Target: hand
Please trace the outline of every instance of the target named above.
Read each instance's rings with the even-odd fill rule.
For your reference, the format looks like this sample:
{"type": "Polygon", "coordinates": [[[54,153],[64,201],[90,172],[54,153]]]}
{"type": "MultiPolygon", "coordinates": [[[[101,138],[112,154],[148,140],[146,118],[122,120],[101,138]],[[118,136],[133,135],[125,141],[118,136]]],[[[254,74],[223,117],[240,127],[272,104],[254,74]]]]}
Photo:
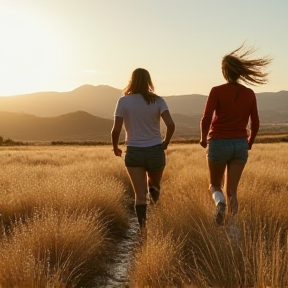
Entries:
{"type": "Polygon", "coordinates": [[[254,144],[254,138],[253,140],[250,136],[247,140],[248,144],[248,150],[251,150],[252,148],[253,142],[254,144]]]}
{"type": "Polygon", "coordinates": [[[122,153],[122,150],[117,147],[118,148],[114,148],[113,151],[115,156],[121,157],[122,153]]]}
{"type": "Polygon", "coordinates": [[[169,142],[163,141],[162,142],[162,146],[163,150],[166,150],[168,148],[169,142]]]}
{"type": "Polygon", "coordinates": [[[207,146],[207,140],[205,140],[201,139],[200,141],[200,145],[204,148],[208,147],[207,146]]]}

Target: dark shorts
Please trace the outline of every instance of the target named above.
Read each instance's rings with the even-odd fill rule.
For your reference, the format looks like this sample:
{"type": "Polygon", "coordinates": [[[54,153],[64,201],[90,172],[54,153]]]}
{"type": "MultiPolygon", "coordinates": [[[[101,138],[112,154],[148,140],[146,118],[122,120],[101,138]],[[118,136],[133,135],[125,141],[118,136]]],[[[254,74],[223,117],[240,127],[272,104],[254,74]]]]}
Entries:
{"type": "Polygon", "coordinates": [[[128,167],[143,167],[148,172],[155,172],[162,171],[164,168],[166,164],[166,160],[165,153],[161,144],[159,145],[148,147],[137,147],[127,146],[127,149],[125,157],[125,166],[128,167]]]}
{"type": "Polygon", "coordinates": [[[210,138],[208,147],[207,156],[208,160],[212,162],[226,163],[232,160],[236,160],[242,162],[247,162],[248,156],[248,143],[246,138],[239,138],[237,139],[211,139],[210,138]]]}

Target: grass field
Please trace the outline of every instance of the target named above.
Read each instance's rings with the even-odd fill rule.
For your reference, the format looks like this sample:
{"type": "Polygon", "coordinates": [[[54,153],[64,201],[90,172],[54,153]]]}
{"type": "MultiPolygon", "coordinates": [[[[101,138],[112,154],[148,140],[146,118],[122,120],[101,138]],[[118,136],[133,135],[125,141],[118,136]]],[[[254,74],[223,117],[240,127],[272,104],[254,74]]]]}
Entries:
{"type": "MultiPolygon", "coordinates": [[[[0,235],[0,287],[93,287],[95,277],[107,275],[112,258],[117,254],[116,243],[122,238],[129,226],[129,219],[133,205],[133,194],[124,167],[123,159],[114,157],[110,146],[94,146],[90,147],[66,146],[60,147],[54,146],[28,147],[2,147],[0,151],[1,176],[0,181],[0,210],[1,216],[0,235]]],[[[288,287],[288,143],[275,143],[273,144],[255,144],[249,155],[249,159],[239,186],[239,213],[236,225],[240,231],[237,239],[232,237],[228,225],[216,227],[213,217],[213,201],[208,192],[208,173],[204,150],[198,144],[174,144],[167,150],[167,165],[163,178],[161,199],[155,206],[148,206],[148,240],[137,248],[128,275],[131,280],[131,287],[272,287],[288,287]]]]}

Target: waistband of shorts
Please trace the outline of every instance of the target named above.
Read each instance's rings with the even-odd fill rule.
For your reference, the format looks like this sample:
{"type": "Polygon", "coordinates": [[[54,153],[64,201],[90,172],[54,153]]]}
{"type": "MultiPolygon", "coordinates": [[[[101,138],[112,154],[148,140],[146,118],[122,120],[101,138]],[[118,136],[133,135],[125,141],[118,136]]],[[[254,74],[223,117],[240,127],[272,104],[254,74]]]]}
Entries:
{"type": "Polygon", "coordinates": [[[144,147],[132,146],[127,146],[127,150],[129,147],[129,149],[142,150],[150,149],[153,148],[151,149],[162,146],[162,144],[158,144],[156,145],[144,147]]]}
{"type": "Polygon", "coordinates": [[[247,141],[247,138],[245,137],[241,137],[243,138],[212,138],[208,139],[208,143],[210,141],[228,141],[226,142],[233,141],[247,141]]]}

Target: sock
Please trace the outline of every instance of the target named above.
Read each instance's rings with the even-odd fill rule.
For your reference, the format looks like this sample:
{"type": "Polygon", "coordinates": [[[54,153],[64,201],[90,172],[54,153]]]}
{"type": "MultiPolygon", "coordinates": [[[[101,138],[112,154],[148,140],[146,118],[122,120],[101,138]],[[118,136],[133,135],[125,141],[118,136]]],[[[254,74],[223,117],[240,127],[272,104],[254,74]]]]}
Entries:
{"type": "Polygon", "coordinates": [[[215,202],[216,205],[216,207],[219,202],[225,203],[226,202],[224,197],[223,193],[219,191],[215,191],[212,195],[212,197],[215,202]]]}
{"type": "Polygon", "coordinates": [[[145,228],[146,224],[146,218],[147,204],[143,204],[139,205],[135,205],[135,209],[138,220],[138,221],[140,228],[145,228]]]}

